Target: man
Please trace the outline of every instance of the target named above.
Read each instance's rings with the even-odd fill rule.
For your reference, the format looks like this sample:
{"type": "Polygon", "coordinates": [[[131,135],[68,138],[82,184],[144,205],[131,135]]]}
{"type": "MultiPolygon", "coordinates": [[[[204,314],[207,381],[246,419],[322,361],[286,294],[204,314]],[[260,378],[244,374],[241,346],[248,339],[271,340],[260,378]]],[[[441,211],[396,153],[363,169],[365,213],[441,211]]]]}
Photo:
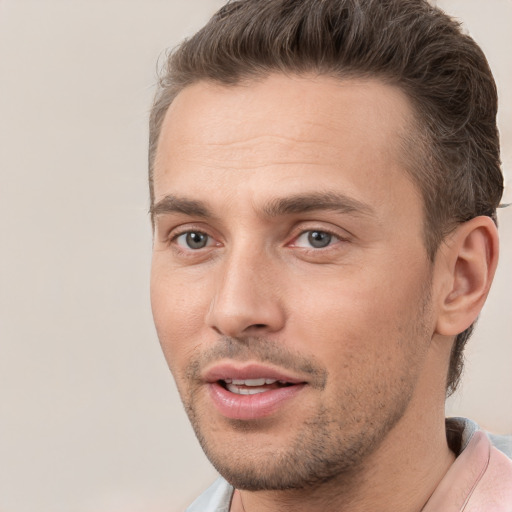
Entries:
{"type": "Polygon", "coordinates": [[[151,114],[149,163],[154,245],[151,288],[152,306],[159,338],[188,414],[203,449],[222,477],[187,510],[192,512],[337,511],[512,511],[512,464],[470,420],[444,420],[444,400],[456,387],[462,367],[462,351],[490,288],[499,255],[495,218],[503,189],[496,124],[496,87],[480,48],[448,17],[422,0],[244,0],[227,3],[205,27],[171,54],[151,114]]]}

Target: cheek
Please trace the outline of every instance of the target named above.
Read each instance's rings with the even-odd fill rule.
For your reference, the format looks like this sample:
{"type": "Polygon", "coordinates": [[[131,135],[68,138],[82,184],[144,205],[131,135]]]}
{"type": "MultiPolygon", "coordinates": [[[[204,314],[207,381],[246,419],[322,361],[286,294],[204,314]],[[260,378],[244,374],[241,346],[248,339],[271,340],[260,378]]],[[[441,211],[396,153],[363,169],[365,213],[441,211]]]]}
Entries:
{"type": "Polygon", "coordinates": [[[300,351],[313,353],[329,372],[328,389],[325,400],[328,407],[339,408],[342,396],[353,404],[353,409],[367,410],[394,399],[400,391],[410,384],[424,356],[429,341],[423,329],[425,318],[423,311],[424,297],[420,292],[421,284],[403,287],[399,290],[397,285],[390,290],[383,286],[375,286],[361,279],[353,283],[346,281],[330,285],[321,293],[303,294],[302,309],[309,314],[296,315],[291,338],[300,340],[301,347],[295,347],[300,351]]]}
{"type": "Polygon", "coordinates": [[[403,341],[404,337],[410,337],[418,318],[422,315],[425,301],[427,278],[424,267],[403,269],[399,265],[383,265],[372,273],[367,267],[353,272],[340,270],[328,278],[319,281],[314,279],[309,283],[302,281],[302,285],[295,290],[295,306],[289,304],[289,309],[295,317],[295,336],[301,337],[300,333],[308,333],[309,345],[324,353],[328,359],[345,359],[351,355],[363,352],[382,358],[383,348],[403,341]]]}
{"type": "Polygon", "coordinates": [[[166,331],[169,325],[173,325],[173,332],[178,333],[189,326],[193,327],[204,308],[207,301],[207,287],[205,282],[204,275],[198,277],[179,269],[175,268],[167,262],[165,254],[155,253],[152,260],[150,287],[151,305],[157,329],[166,331]]]}
{"type": "Polygon", "coordinates": [[[208,306],[207,294],[204,287],[195,286],[185,279],[180,279],[178,274],[162,269],[158,262],[154,262],[152,267],[150,291],[152,311],[157,334],[169,367],[173,370],[181,367],[197,351],[198,333],[202,328],[208,306]]]}

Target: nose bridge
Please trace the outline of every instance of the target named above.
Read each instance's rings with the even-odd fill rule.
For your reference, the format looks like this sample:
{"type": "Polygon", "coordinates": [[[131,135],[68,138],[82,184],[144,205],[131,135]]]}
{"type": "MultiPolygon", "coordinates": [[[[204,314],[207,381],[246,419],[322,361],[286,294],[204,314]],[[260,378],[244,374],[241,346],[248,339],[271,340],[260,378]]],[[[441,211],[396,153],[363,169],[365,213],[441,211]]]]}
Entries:
{"type": "Polygon", "coordinates": [[[225,256],[222,261],[216,268],[215,290],[209,312],[207,321],[209,325],[224,335],[235,337],[247,334],[249,330],[259,330],[275,331],[281,329],[284,319],[284,314],[278,293],[278,270],[272,257],[265,248],[254,243],[254,240],[245,239],[239,241],[226,251],[225,256]]]}

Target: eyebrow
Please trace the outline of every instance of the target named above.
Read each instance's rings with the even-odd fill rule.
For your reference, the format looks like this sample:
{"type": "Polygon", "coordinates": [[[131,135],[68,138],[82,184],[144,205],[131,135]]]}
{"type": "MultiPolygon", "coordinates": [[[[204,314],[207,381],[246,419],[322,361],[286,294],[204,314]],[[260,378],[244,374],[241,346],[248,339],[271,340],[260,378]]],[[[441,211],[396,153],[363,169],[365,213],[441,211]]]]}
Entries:
{"type": "MultiPolygon", "coordinates": [[[[370,205],[341,193],[325,192],[316,192],[305,194],[298,194],[282,198],[274,198],[261,208],[264,215],[271,218],[281,216],[321,210],[327,210],[345,214],[371,216],[376,213],[370,205]]],[[[155,204],[151,206],[150,213],[152,217],[173,213],[177,213],[204,218],[215,218],[213,214],[204,202],[169,194],[155,204]]]]}
{"type": "Polygon", "coordinates": [[[207,218],[213,217],[212,214],[203,202],[189,199],[169,194],[155,204],[150,207],[150,215],[153,217],[160,215],[174,213],[181,213],[186,215],[207,218]]]}
{"type": "Polygon", "coordinates": [[[314,193],[293,195],[285,198],[279,198],[271,200],[263,209],[265,215],[272,217],[321,210],[326,210],[333,211],[344,214],[350,214],[370,216],[374,215],[375,211],[370,205],[341,193],[327,192],[318,192],[314,193]]]}

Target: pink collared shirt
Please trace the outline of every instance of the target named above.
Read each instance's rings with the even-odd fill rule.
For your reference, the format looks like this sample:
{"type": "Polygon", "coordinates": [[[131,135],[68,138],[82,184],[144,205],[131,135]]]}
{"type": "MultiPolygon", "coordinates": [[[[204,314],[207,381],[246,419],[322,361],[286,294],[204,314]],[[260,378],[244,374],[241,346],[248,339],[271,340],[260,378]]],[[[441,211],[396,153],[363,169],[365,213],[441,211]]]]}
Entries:
{"type": "Polygon", "coordinates": [[[476,431],[471,437],[467,445],[456,459],[435,491],[421,512],[512,512],[512,461],[505,455],[492,445],[486,434],[482,431],[476,431]]]}

